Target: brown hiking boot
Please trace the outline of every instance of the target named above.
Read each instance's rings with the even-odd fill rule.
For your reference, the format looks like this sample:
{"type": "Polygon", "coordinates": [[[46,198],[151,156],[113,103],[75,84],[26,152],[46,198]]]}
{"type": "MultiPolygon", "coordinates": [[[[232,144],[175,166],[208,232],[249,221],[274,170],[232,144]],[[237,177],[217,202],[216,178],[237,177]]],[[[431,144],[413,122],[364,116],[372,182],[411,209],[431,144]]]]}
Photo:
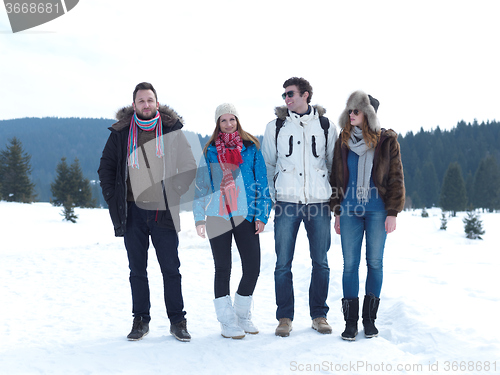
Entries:
{"type": "Polygon", "coordinates": [[[331,326],[327,323],[327,321],[325,317],[319,317],[312,320],[312,328],[323,334],[331,334],[332,330],[331,326]]]}
{"type": "Polygon", "coordinates": [[[289,335],[292,330],[292,320],[288,318],[282,318],[280,319],[279,320],[279,324],[277,328],[276,327],[275,335],[277,336],[284,337],[288,337],[289,335]]]}

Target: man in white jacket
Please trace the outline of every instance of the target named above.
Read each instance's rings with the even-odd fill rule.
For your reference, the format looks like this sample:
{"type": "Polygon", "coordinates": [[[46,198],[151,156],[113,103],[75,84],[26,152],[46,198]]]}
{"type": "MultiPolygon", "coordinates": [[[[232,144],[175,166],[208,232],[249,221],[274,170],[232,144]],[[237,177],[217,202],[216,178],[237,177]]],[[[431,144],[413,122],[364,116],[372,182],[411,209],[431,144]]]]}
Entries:
{"type": "Polygon", "coordinates": [[[334,145],[338,137],[335,125],[322,116],[326,111],[321,106],[311,106],[312,88],[308,81],[302,78],[293,77],[284,82],[285,92],[283,96],[286,106],[276,108],[277,119],[268,123],[264,137],[262,151],[266,163],[268,179],[271,196],[275,204],[275,249],[277,257],[275,272],[275,288],[277,309],[276,317],[279,322],[275,334],[283,337],[290,336],[294,314],[294,297],[291,267],[294,254],[297,234],[301,222],[303,222],[309,239],[310,254],[312,261],[312,270],[309,297],[310,314],[312,321],[312,327],[321,333],[331,333],[332,331],[326,320],[327,313],[329,309],[326,303],[329,283],[329,269],[327,255],[331,240],[331,219],[329,200],[332,192],[329,177],[332,165],[334,145]]]}

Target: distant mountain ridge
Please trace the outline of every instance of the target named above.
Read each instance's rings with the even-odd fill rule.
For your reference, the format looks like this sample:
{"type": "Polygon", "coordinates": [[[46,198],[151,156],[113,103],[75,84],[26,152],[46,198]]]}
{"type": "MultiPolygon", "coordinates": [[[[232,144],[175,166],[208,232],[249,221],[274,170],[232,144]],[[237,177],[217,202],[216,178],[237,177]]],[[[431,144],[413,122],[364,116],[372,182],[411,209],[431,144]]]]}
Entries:
{"type": "MultiPolygon", "coordinates": [[[[437,201],[444,174],[451,162],[459,162],[464,177],[469,184],[481,160],[488,155],[493,155],[500,165],[500,122],[495,121],[479,124],[475,122],[471,124],[460,121],[453,130],[443,131],[438,127],[430,131],[410,132],[398,138],[400,142],[407,194],[417,207],[439,205],[437,201]],[[429,186],[436,186],[433,190],[429,195],[429,186]],[[433,179],[433,184],[428,183],[433,179]]],[[[50,185],[56,177],[56,167],[62,157],[66,157],[68,163],[72,163],[76,156],[79,159],[83,175],[90,180],[98,180],[97,171],[101,154],[109,134],[108,128],[116,121],[112,119],[82,118],[26,118],[7,120],[0,120],[0,151],[6,148],[9,139],[16,137],[21,141],[25,151],[31,155],[32,180],[36,185],[36,191],[39,201],[51,201],[50,185]]],[[[198,159],[201,155],[201,150],[210,137],[184,131],[198,159]]],[[[99,186],[93,185],[93,196],[103,205],[99,186]]],[[[263,136],[256,136],[261,142],[263,136]]]]}
{"type": "MultiPolygon", "coordinates": [[[[50,184],[56,179],[56,168],[62,157],[66,157],[68,164],[72,163],[75,158],[79,159],[83,175],[90,180],[98,180],[97,170],[102,152],[110,133],[109,128],[116,120],[99,118],[61,118],[48,117],[44,118],[26,118],[7,120],[0,120],[0,150],[6,149],[9,139],[16,137],[21,141],[25,152],[31,155],[31,165],[32,169],[31,178],[36,185],[37,200],[47,202],[51,199],[50,184]]],[[[93,189],[93,195],[102,204],[103,202],[99,188],[96,184],[93,189]]],[[[196,142],[199,136],[192,132],[185,131],[186,137],[192,142],[196,142]]]]}

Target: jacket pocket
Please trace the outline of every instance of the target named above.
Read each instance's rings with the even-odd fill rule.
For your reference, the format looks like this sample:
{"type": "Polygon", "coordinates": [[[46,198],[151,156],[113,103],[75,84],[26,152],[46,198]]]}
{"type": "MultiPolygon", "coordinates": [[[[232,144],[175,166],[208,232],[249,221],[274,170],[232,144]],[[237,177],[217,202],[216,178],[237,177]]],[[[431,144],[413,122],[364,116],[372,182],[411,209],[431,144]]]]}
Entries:
{"type": "Polygon", "coordinates": [[[332,191],[331,186],[329,182],[328,176],[328,172],[326,169],[318,168],[314,168],[309,183],[309,189],[311,197],[312,198],[320,200],[326,200],[330,198],[332,191]]]}
{"type": "Polygon", "coordinates": [[[114,196],[115,194],[115,189],[108,188],[108,189],[103,190],[103,197],[106,202],[108,205],[108,207],[110,203],[109,203],[114,196]]]}
{"type": "Polygon", "coordinates": [[[295,175],[296,171],[294,164],[289,164],[284,166],[282,165],[279,166],[278,173],[275,175],[274,182],[276,194],[276,198],[279,200],[280,197],[294,197],[298,195],[297,188],[298,182],[295,175]]]}
{"type": "Polygon", "coordinates": [[[277,147],[278,155],[281,156],[288,158],[293,154],[294,146],[294,141],[293,143],[294,138],[292,134],[280,134],[278,137],[277,147]]]}
{"type": "Polygon", "coordinates": [[[313,156],[318,159],[319,158],[323,158],[324,160],[325,156],[326,150],[325,151],[326,143],[326,139],[324,134],[322,133],[315,133],[311,135],[311,151],[313,156]]]}

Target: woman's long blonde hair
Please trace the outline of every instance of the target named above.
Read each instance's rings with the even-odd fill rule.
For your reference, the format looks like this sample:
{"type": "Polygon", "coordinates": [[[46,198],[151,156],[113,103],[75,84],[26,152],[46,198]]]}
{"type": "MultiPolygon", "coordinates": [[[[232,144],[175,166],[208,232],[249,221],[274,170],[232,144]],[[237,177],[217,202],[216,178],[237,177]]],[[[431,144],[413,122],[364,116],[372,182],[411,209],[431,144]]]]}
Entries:
{"type": "MultiPolygon", "coordinates": [[[[375,132],[370,128],[365,114],[363,112],[363,118],[362,129],[363,137],[367,146],[371,148],[375,148],[377,146],[380,135],[380,131],[375,132]]],[[[341,137],[341,143],[347,147],[349,147],[348,142],[351,136],[351,132],[353,127],[351,124],[349,116],[343,130],[340,135],[341,137]]]]}
{"type": "MultiPolygon", "coordinates": [[[[237,116],[235,116],[237,123],[237,132],[239,133],[240,137],[243,141],[250,141],[254,143],[258,150],[260,147],[260,143],[257,138],[243,130],[241,126],[240,122],[237,116]]],[[[209,145],[216,140],[219,135],[220,131],[220,116],[217,121],[216,126],[212,135],[204,147],[203,152],[206,157],[207,150],[209,145]]]]}

